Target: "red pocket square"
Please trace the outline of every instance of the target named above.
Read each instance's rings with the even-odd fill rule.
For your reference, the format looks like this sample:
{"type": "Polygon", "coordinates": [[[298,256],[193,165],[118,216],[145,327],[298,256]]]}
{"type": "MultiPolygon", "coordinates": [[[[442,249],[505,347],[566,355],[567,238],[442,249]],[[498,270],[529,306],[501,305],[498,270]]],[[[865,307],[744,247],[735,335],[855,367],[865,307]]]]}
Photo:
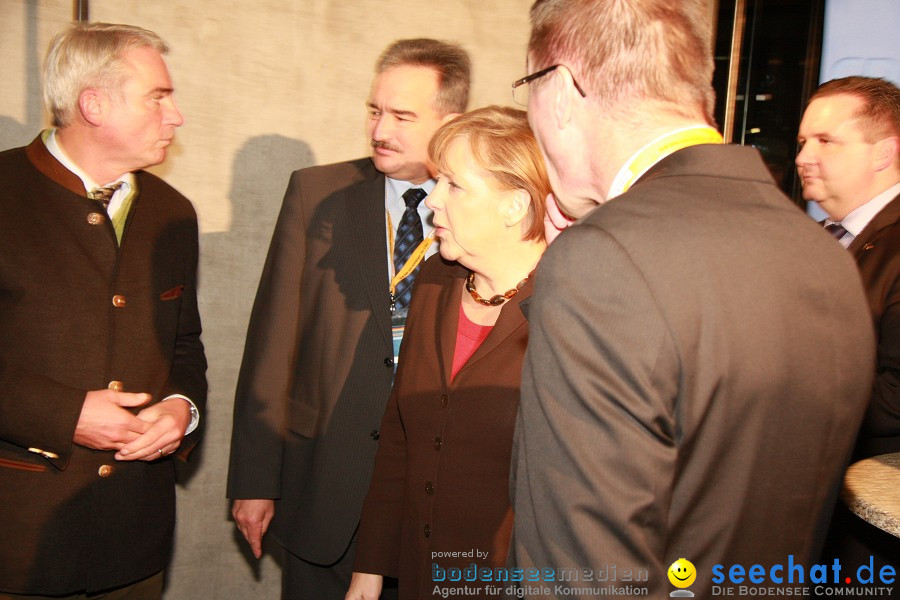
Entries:
{"type": "Polygon", "coordinates": [[[174,300],[182,296],[184,288],[184,285],[179,285],[164,292],[159,296],[162,301],[174,300]]]}

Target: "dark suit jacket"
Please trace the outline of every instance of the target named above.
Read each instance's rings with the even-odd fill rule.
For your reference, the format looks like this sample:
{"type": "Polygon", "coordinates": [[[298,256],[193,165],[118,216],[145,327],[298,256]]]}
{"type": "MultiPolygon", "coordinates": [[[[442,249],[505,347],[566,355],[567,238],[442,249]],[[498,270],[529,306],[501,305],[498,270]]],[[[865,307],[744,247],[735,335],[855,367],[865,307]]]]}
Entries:
{"type": "Polygon", "coordinates": [[[755,150],[737,146],[701,145],[680,150],[659,162],[626,193],[593,211],[551,244],[539,267],[529,311],[530,340],[525,362],[518,428],[514,561],[520,567],[594,569],[615,565],[621,586],[625,568],[637,579],[642,568],[649,597],[661,598],[672,590],[665,571],[682,556],[700,571],[691,589],[698,598],[710,598],[712,566],[787,564],[788,556],[803,565],[816,559],[870,389],[874,344],[870,319],[854,264],[845,251],[779,192],[755,150]]]}
{"type": "Polygon", "coordinates": [[[275,230],[252,313],[236,395],[228,490],[229,498],[277,498],[272,532],[278,541],[295,555],[314,563],[330,566],[344,554],[356,529],[377,449],[378,429],[390,391],[393,368],[393,351],[391,341],[383,175],[375,169],[370,158],[300,170],[292,175],[275,230]]]}
{"type": "Polygon", "coordinates": [[[175,517],[173,467],[170,460],[117,462],[111,452],[97,451],[73,444],[74,431],[87,391],[106,388],[111,381],[122,381],[125,391],[150,392],[157,400],[176,392],[191,398],[202,410],[206,395],[205,362],[196,296],[198,241],[196,214],[187,199],[155,176],[141,171],[135,174],[139,191],[128,217],[122,245],[118,247],[111,223],[97,203],[88,199],[81,181],[54,159],[39,139],[27,147],[0,153],[0,312],[0,557],[0,591],[32,594],[60,594],[125,585],[162,570],[168,562],[175,517]],[[114,294],[125,298],[118,307],[111,302],[114,294]]]}
{"type": "Polygon", "coordinates": [[[859,458],[900,451],[900,195],[882,209],[851,243],[848,249],[855,259],[859,268],[875,327],[877,340],[877,364],[875,381],[870,405],[864,420],[857,446],[857,454],[859,458]]]}
{"type": "Polygon", "coordinates": [[[528,325],[518,305],[532,293],[530,280],[504,307],[490,333],[451,382],[450,375],[456,342],[460,300],[467,269],[436,256],[427,261],[417,279],[401,353],[397,377],[381,428],[381,438],[372,483],[364,506],[354,571],[398,576],[401,599],[418,600],[433,595],[432,562],[444,569],[476,564],[480,567],[504,567],[513,517],[509,499],[509,466],[523,358],[528,337],[528,325]],[[432,558],[432,552],[469,553],[476,548],[487,557],[467,556],[432,558]]]}

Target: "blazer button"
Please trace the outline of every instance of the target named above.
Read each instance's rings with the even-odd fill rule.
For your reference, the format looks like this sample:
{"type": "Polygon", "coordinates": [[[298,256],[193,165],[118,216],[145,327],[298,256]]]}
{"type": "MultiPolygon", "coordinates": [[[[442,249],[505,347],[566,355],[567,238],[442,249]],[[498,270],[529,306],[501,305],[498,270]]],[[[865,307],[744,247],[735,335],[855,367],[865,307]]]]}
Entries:
{"type": "Polygon", "coordinates": [[[440,398],[441,406],[445,408],[448,406],[449,400],[448,396],[446,394],[442,394],[440,398]]]}
{"type": "Polygon", "coordinates": [[[104,216],[100,213],[96,212],[92,212],[87,215],[87,223],[91,225],[98,225],[104,222],[104,216]]]}
{"type": "Polygon", "coordinates": [[[392,357],[388,357],[384,359],[384,365],[387,367],[393,367],[394,363],[394,361],[392,357]]]}
{"type": "Polygon", "coordinates": [[[426,480],[425,485],[425,490],[426,494],[430,496],[434,494],[434,487],[432,482],[426,480]]]}
{"type": "Polygon", "coordinates": [[[101,465],[98,470],[98,475],[102,478],[106,478],[111,475],[113,471],[113,467],[110,465],[101,465]]]}
{"type": "Polygon", "coordinates": [[[440,451],[442,447],[442,440],[440,436],[434,438],[434,446],[435,450],[440,451]]]}
{"type": "Polygon", "coordinates": [[[380,432],[377,430],[372,430],[370,434],[371,439],[376,441],[379,440],[380,436],[380,432]]]}
{"type": "Polygon", "coordinates": [[[430,527],[427,523],[424,527],[423,531],[424,535],[425,538],[429,538],[431,534],[431,529],[430,527]]]}
{"type": "Polygon", "coordinates": [[[122,392],[124,388],[124,384],[120,381],[114,380],[109,382],[108,389],[118,392],[122,392]]]}
{"type": "Polygon", "coordinates": [[[125,296],[117,294],[113,296],[112,300],[112,304],[116,307],[125,307],[127,302],[125,296]]]}

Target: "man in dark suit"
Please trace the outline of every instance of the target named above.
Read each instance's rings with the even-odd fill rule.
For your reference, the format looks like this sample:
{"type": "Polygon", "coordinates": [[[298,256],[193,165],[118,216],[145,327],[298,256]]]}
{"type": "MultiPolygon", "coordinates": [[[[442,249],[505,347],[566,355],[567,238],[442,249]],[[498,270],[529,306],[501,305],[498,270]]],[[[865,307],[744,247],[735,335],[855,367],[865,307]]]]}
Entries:
{"type": "Polygon", "coordinates": [[[367,130],[373,150],[370,158],[295,171],[287,189],[252,313],[236,397],[228,491],[236,523],[257,557],[261,556],[261,541],[271,522],[275,539],[286,549],[283,567],[283,598],[343,599],[351,578],[356,528],[373,467],[380,425],[395,368],[391,317],[404,311],[414,273],[397,284],[408,261],[393,250],[430,233],[430,214],[421,199],[434,186],[426,148],[434,130],[467,107],[470,69],[468,55],[458,46],[428,39],[395,41],[379,58],[368,102],[367,130]],[[419,222],[417,236],[402,226],[419,222]]]}
{"type": "Polygon", "coordinates": [[[155,33],[127,25],[79,24],[55,36],[46,61],[45,98],[56,128],[44,132],[30,146],[0,153],[0,237],[5,245],[0,257],[0,545],[0,599],[106,593],[113,597],[160,599],[164,568],[169,560],[175,520],[174,469],[169,455],[189,450],[206,396],[205,359],[196,297],[197,217],[187,198],[142,168],[161,163],[182,119],[164,59],[168,47],[155,33]]]}
{"type": "MultiPolygon", "coordinates": [[[[861,458],[900,451],[900,89],[884,79],[853,76],[826,82],[813,94],[801,121],[798,139],[802,148],[795,162],[802,180],[804,197],[819,204],[828,214],[825,225],[856,260],[863,282],[877,337],[877,360],[871,398],[856,446],[856,457],[861,458]]],[[[900,553],[897,539],[866,523],[841,506],[837,509],[826,557],[839,556],[846,561],[867,560],[869,555],[881,555],[893,561],[900,553]]]]}
{"type": "Polygon", "coordinates": [[[863,280],[878,339],[876,378],[871,400],[857,448],[860,457],[900,451],[900,146],[900,89],[884,79],[854,76],[828,81],[814,93],[805,111],[798,135],[801,150],[795,161],[802,180],[804,198],[819,204],[828,214],[825,225],[856,260],[863,280]]]}
{"type": "MultiPolygon", "coordinates": [[[[874,344],[864,298],[852,260],[778,190],[755,149],[723,145],[712,125],[712,68],[708,8],[703,1],[540,0],[531,8],[532,30],[527,63],[533,74],[513,85],[529,85],[528,116],[545,157],[561,212],[580,219],[553,242],[538,267],[528,315],[531,334],[524,369],[514,476],[515,529],[511,552],[516,567],[605,570],[608,584],[646,588],[647,597],[663,598],[683,572],[672,563],[683,557],[697,569],[690,589],[696,597],[711,597],[714,566],[797,564],[807,567],[816,559],[870,387],[874,344]]],[[[583,581],[562,586],[592,587],[583,581]]]]}

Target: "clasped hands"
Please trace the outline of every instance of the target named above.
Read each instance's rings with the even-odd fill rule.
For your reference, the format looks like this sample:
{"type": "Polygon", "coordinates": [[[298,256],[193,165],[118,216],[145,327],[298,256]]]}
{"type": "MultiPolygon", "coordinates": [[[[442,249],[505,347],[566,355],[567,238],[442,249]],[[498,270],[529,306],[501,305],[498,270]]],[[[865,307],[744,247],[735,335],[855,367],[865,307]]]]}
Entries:
{"type": "Polygon", "coordinates": [[[80,416],[75,429],[74,442],[85,447],[101,450],[116,450],[115,459],[122,461],[132,461],[136,460],[153,461],[174,452],[179,448],[190,420],[190,409],[187,400],[176,397],[143,408],[136,415],[127,409],[144,406],[153,399],[149,393],[133,393],[102,389],[87,392],[80,416]]]}

